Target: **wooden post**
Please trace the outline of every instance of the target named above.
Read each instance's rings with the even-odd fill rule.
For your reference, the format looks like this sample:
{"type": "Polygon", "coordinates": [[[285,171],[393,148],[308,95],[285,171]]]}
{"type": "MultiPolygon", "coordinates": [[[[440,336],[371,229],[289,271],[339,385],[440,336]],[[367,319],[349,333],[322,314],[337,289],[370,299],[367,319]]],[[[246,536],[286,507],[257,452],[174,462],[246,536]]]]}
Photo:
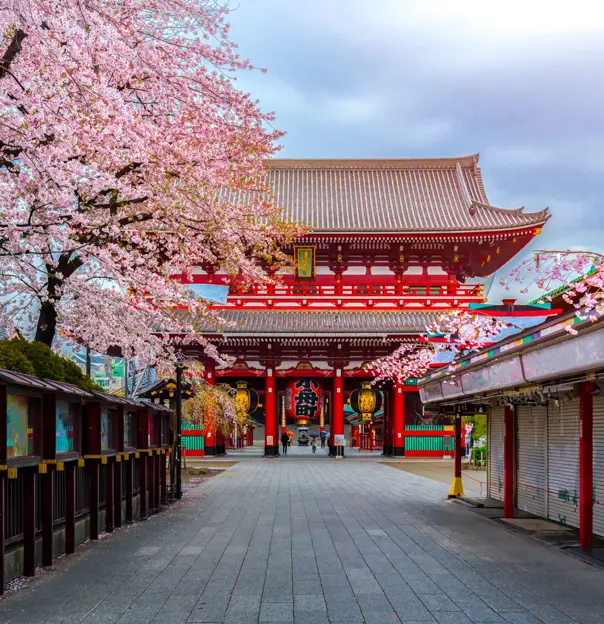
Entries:
{"type": "Polygon", "coordinates": [[[154,462],[155,468],[155,476],[154,480],[155,486],[155,497],[156,509],[159,511],[161,504],[163,504],[161,498],[161,475],[162,455],[160,455],[161,451],[158,449],[155,453],[155,458],[154,462]]]}
{"type": "Polygon", "coordinates": [[[66,495],[65,533],[65,554],[73,554],[76,548],[75,539],[76,500],[76,481],[77,461],[73,461],[65,463],[66,495]]]}
{"type": "Polygon", "coordinates": [[[133,522],[133,473],[135,458],[134,454],[131,454],[128,461],[125,462],[123,468],[126,472],[126,485],[125,483],[126,491],[126,522],[131,523],[133,522]]]}
{"type": "Polygon", "coordinates": [[[455,434],[454,469],[454,476],[451,488],[449,494],[449,498],[455,498],[460,496],[464,496],[464,492],[462,480],[462,469],[461,456],[463,448],[462,431],[462,416],[460,412],[456,412],[455,417],[455,434]]]}
{"type": "Polygon", "coordinates": [[[120,528],[122,525],[122,500],[123,496],[122,489],[122,463],[123,465],[122,456],[119,461],[116,460],[113,468],[114,492],[114,524],[115,528],[120,528]]]}
{"type": "MultiPolygon", "coordinates": [[[[0,386],[0,415],[4,424],[0,427],[0,463],[6,467],[7,461],[7,397],[6,386],[0,386]]],[[[5,524],[6,502],[5,504],[6,497],[5,493],[6,487],[6,472],[0,475],[0,562],[4,562],[5,546],[5,534],[4,530],[5,524]]],[[[4,591],[4,565],[0,565],[0,596],[4,591]]]]}
{"type": "Polygon", "coordinates": [[[113,481],[114,473],[113,469],[114,465],[113,458],[108,458],[105,467],[105,532],[110,533],[114,531],[114,485],[113,481]]]}
{"type": "Polygon", "coordinates": [[[166,481],[167,465],[165,450],[160,457],[160,501],[162,505],[167,505],[167,485],[166,481]]]}
{"type": "Polygon", "coordinates": [[[579,520],[580,534],[579,538],[581,547],[585,549],[591,548],[593,544],[593,417],[593,406],[592,383],[588,382],[580,385],[579,407],[580,427],[579,467],[580,475],[580,499],[579,520]]]}
{"type": "Polygon", "coordinates": [[[47,473],[38,475],[38,481],[39,485],[42,489],[42,507],[41,511],[42,523],[42,565],[46,567],[52,566],[53,558],[53,510],[54,488],[54,465],[46,465],[47,473]]]}
{"type": "Polygon", "coordinates": [[[503,495],[504,501],[504,518],[513,518],[514,514],[515,471],[515,418],[514,407],[507,404],[504,408],[504,491],[503,495]]]}
{"type": "Polygon", "coordinates": [[[42,527],[42,565],[46,567],[52,566],[53,556],[53,531],[54,467],[53,463],[56,459],[56,395],[52,393],[44,393],[42,399],[42,458],[50,463],[45,466],[47,473],[38,475],[38,484],[42,491],[41,511],[42,527]]]}
{"type": "Polygon", "coordinates": [[[35,562],[36,518],[36,498],[37,500],[36,486],[37,476],[35,467],[23,469],[23,544],[23,572],[24,576],[34,576],[36,567],[35,562]]]}
{"type": "Polygon", "coordinates": [[[87,461],[87,468],[89,477],[90,491],[90,500],[89,523],[90,528],[89,533],[91,540],[98,540],[99,534],[99,460],[94,459],[87,461]]]}
{"type": "Polygon", "coordinates": [[[152,513],[156,510],[155,489],[155,478],[156,474],[155,467],[155,454],[152,450],[147,457],[148,475],[149,492],[148,497],[149,503],[149,512],[152,513]]]}
{"type": "Polygon", "coordinates": [[[3,563],[0,566],[0,595],[4,594],[4,586],[5,582],[4,569],[5,540],[5,534],[4,530],[5,522],[5,498],[6,478],[3,473],[0,477],[0,561],[3,563]]]}
{"type": "Polygon", "coordinates": [[[148,483],[147,474],[147,466],[148,458],[146,453],[140,455],[139,464],[140,468],[139,472],[140,476],[140,490],[139,494],[140,514],[140,519],[143,520],[147,519],[148,512],[147,507],[147,487],[148,483]]]}

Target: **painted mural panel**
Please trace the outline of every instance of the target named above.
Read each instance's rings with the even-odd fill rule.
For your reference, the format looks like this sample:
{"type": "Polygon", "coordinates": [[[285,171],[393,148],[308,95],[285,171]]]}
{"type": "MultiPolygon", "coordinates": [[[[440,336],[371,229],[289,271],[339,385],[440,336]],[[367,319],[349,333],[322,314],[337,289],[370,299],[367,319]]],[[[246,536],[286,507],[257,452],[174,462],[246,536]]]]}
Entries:
{"type": "Polygon", "coordinates": [[[74,415],[69,402],[64,400],[57,400],[56,405],[56,452],[68,452],[74,450],[74,415]]]}
{"type": "Polygon", "coordinates": [[[33,431],[29,427],[29,398],[22,396],[9,394],[7,398],[7,451],[8,457],[24,457],[32,454],[33,431]]]}

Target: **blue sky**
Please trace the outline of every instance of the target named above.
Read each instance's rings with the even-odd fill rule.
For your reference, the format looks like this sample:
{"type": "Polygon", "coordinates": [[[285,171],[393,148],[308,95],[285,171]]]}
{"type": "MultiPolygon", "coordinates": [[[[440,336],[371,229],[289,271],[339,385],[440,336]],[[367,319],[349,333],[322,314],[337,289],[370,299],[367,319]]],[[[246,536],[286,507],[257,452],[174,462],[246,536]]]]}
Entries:
{"type": "Polygon", "coordinates": [[[547,249],[590,249],[604,252],[604,9],[597,1],[508,0],[504,3],[470,0],[460,3],[444,0],[237,0],[230,17],[233,38],[240,46],[242,54],[269,73],[251,72],[239,77],[240,86],[259,99],[264,109],[276,111],[276,127],[286,131],[281,156],[306,158],[453,156],[479,152],[487,191],[492,204],[510,208],[525,206],[528,212],[549,206],[553,216],[534,246],[547,249]]]}

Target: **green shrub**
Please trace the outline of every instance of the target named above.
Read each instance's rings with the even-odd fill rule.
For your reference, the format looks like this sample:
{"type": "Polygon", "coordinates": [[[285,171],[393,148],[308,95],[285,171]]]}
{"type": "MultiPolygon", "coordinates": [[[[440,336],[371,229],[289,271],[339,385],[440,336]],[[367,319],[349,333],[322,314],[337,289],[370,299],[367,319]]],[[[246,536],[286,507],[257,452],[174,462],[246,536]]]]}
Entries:
{"type": "Polygon", "coordinates": [[[103,389],[87,377],[76,363],[55,353],[52,349],[40,342],[30,342],[21,338],[14,338],[10,340],[0,340],[0,368],[48,379],[72,384],[84,390],[101,390],[103,389]]]}
{"type": "Polygon", "coordinates": [[[486,463],[487,455],[487,447],[477,447],[472,449],[471,454],[471,462],[479,464],[486,463]]]}

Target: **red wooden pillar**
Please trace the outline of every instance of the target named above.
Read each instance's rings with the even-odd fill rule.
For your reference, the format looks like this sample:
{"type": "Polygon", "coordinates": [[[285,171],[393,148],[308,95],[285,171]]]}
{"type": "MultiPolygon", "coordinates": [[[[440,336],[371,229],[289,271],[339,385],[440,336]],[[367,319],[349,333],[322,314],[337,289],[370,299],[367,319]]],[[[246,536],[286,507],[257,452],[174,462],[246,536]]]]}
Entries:
{"type": "Polygon", "coordinates": [[[449,498],[459,497],[464,495],[462,479],[462,466],[461,459],[463,448],[462,423],[462,416],[460,412],[456,412],[455,416],[454,447],[455,445],[454,458],[454,476],[451,488],[449,494],[449,498]]]}
{"type": "Polygon", "coordinates": [[[265,457],[273,457],[279,455],[279,443],[277,421],[276,396],[276,384],[274,375],[274,371],[272,367],[267,367],[266,371],[265,386],[265,457]]]}
{"type": "Polygon", "coordinates": [[[332,417],[331,430],[330,434],[332,439],[332,454],[344,455],[344,449],[339,450],[336,446],[336,436],[344,436],[344,382],[341,368],[336,368],[334,372],[333,398],[332,401],[332,417]]]}
{"type": "Polygon", "coordinates": [[[70,461],[65,464],[66,494],[65,532],[65,554],[73,554],[76,548],[75,537],[76,503],[76,479],[77,461],[70,461]]]}
{"type": "Polygon", "coordinates": [[[580,500],[579,507],[580,547],[585,548],[591,548],[593,541],[593,398],[591,381],[580,385],[579,407],[580,429],[579,461],[580,479],[580,500]]]}
{"type": "MultiPolygon", "coordinates": [[[[220,454],[220,446],[219,433],[215,428],[207,431],[205,437],[204,455],[212,456],[220,454]]],[[[205,367],[204,376],[205,380],[208,385],[215,385],[215,364],[214,360],[208,359],[203,362],[205,367]]]]}
{"type": "Polygon", "coordinates": [[[105,466],[105,532],[109,533],[113,532],[114,528],[114,465],[113,458],[108,458],[107,463],[105,466]]]}
{"type": "Polygon", "coordinates": [[[399,383],[395,383],[394,388],[393,411],[393,421],[392,425],[393,432],[392,453],[393,456],[404,456],[404,415],[405,393],[405,388],[403,384],[399,383]]]}
{"type": "Polygon", "coordinates": [[[98,540],[99,534],[99,472],[100,460],[92,459],[86,462],[89,477],[90,489],[90,509],[89,518],[90,540],[98,540]]]}
{"type": "Polygon", "coordinates": [[[36,468],[27,468],[22,471],[23,477],[23,571],[24,576],[34,576],[36,567],[35,562],[36,518],[37,496],[36,487],[37,479],[36,468]]]}
{"type": "Polygon", "coordinates": [[[506,405],[504,409],[504,489],[503,493],[504,503],[504,518],[512,518],[514,515],[515,470],[515,416],[514,407],[510,405],[506,405]]]}

